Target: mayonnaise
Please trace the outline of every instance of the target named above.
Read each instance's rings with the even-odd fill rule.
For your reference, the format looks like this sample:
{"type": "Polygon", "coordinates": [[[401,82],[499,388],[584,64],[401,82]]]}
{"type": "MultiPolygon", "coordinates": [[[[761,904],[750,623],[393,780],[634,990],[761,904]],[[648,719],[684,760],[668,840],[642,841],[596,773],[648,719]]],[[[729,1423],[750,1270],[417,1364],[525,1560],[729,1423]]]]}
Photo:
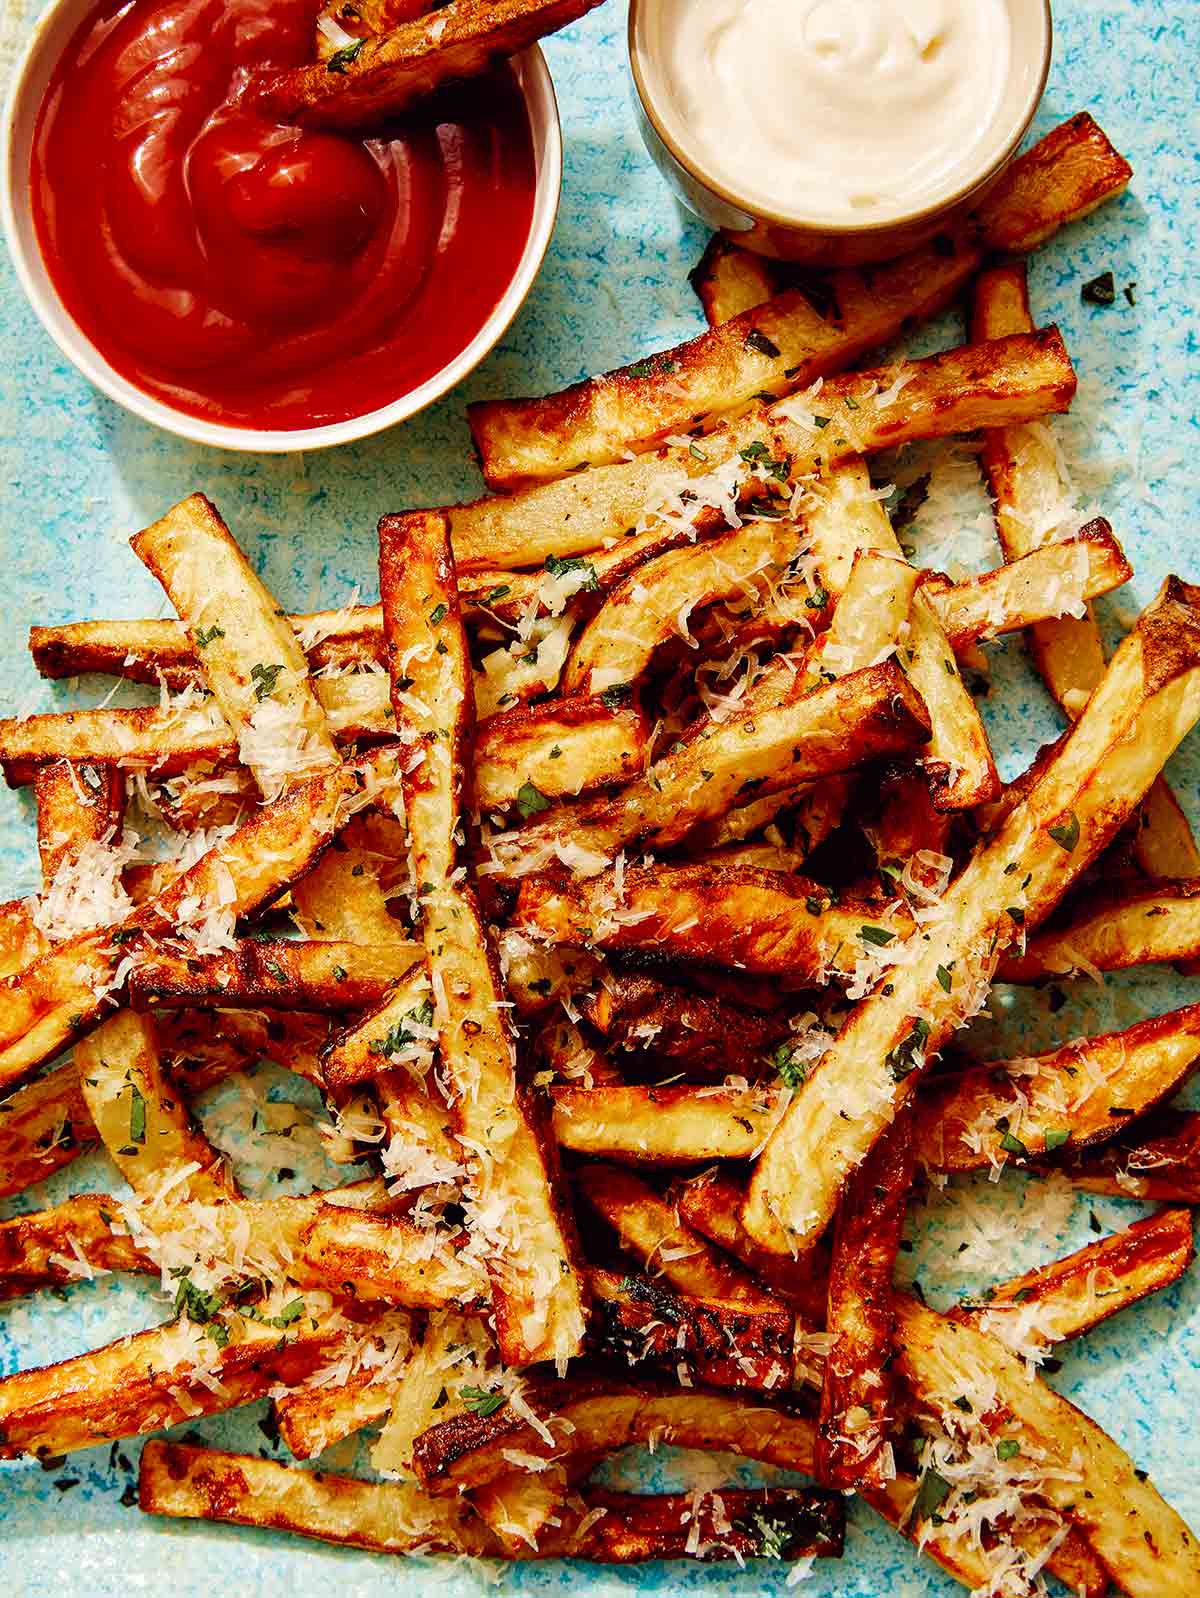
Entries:
{"type": "Polygon", "coordinates": [[[661,0],[656,47],[660,110],[677,145],[699,169],[735,195],[789,217],[845,226],[878,224],[935,204],[977,179],[1008,78],[1012,46],[1009,0],[661,0]]]}

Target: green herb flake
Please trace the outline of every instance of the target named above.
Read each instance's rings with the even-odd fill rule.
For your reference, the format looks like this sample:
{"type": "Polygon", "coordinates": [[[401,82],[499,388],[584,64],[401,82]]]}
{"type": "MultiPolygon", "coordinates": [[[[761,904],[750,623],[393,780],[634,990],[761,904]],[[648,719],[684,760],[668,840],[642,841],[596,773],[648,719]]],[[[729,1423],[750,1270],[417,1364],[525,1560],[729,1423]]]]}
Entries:
{"type": "Polygon", "coordinates": [[[339,50],[329,57],[326,63],[326,70],[333,73],[344,74],[357,57],[366,42],[365,38],[339,50]]]}
{"type": "Polygon", "coordinates": [[[950,994],[952,990],[953,982],[952,973],[951,969],[943,965],[939,964],[936,969],[936,977],[939,984],[945,993],[950,994]]]}
{"type": "Polygon", "coordinates": [[[1081,288],[1081,300],[1088,304],[1108,306],[1114,303],[1116,296],[1114,274],[1109,270],[1084,283],[1081,288]]]}
{"type": "Polygon", "coordinates": [[[444,602],[440,602],[431,612],[429,616],[429,621],[432,626],[437,626],[443,621],[448,613],[448,605],[444,602]]]}
{"type": "Polygon", "coordinates": [[[250,678],[255,687],[255,697],[260,703],[264,701],[274,692],[279,676],[285,670],[282,663],[267,664],[260,662],[251,667],[250,678]]]}
{"type": "Polygon", "coordinates": [[[526,780],[519,789],[517,795],[517,808],[523,819],[527,819],[550,808],[550,800],[531,782],[526,780]]]}
{"type": "Polygon", "coordinates": [[[913,1513],[914,1520],[919,1523],[932,1518],[945,1502],[952,1490],[950,1482],[933,1469],[929,1469],[923,1474],[914,1504],[913,1513]]]}
{"type": "Polygon", "coordinates": [[[194,632],[194,641],[197,648],[203,651],[216,638],[226,636],[224,630],[218,625],[214,624],[209,628],[196,628],[194,632]]]}
{"type": "Polygon", "coordinates": [[[1014,1438],[1003,1438],[996,1443],[996,1453],[997,1459],[1003,1462],[1011,1460],[1021,1454],[1021,1444],[1014,1438]]]}
{"type": "Polygon", "coordinates": [[[877,926],[869,925],[864,925],[859,928],[859,940],[882,948],[894,941],[895,934],[877,926]]]}
{"type": "Polygon", "coordinates": [[[146,1139],[147,1115],[147,1105],[146,1100],[136,1083],[130,1082],[131,1095],[129,1133],[129,1139],[132,1144],[144,1144],[146,1139]]]}
{"type": "Polygon", "coordinates": [[[465,1386],[459,1391],[465,1406],[470,1412],[485,1418],[495,1413],[507,1403],[507,1396],[500,1392],[486,1390],[473,1386],[465,1386]]]}
{"type": "Polygon", "coordinates": [[[1044,1144],[1046,1152],[1051,1152],[1060,1148],[1067,1144],[1071,1138],[1072,1133],[1070,1128],[1047,1128],[1044,1134],[1044,1144]]]}
{"type": "Polygon", "coordinates": [[[805,608],[813,610],[822,610],[829,602],[829,593],[819,584],[812,594],[805,598],[804,602],[805,608]]]}
{"type": "Polygon", "coordinates": [[[1080,836],[1080,824],[1077,816],[1073,811],[1068,813],[1067,819],[1054,826],[1048,828],[1049,836],[1067,853],[1073,852],[1078,843],[1080,836]]]}
{"type": "Polygon", "coordinates": [[[916,1017],[907,1036],[888,1054],[887,1061],[895,1081],[901,1081],[924,1063],[924,1048],[930,1034],[930,1025],[923,1017],[916,1017]]]}
{"type": "Polygon", "coordinates": [[[1025,1144],[1011,1132],[1006,1130],[1000,1140],[1000,1146],[1002,1150],[1020,1157],[1027,1158],[1029,1151],[1025,1144]]]}
{"type": "Polygon", "coordinates": [[[603,690],[600,695],[602,702],[610,709],[619,709],[628,703],[632,696],[634,683],[627,682],[625,683],[615,684],[603,690]]]}

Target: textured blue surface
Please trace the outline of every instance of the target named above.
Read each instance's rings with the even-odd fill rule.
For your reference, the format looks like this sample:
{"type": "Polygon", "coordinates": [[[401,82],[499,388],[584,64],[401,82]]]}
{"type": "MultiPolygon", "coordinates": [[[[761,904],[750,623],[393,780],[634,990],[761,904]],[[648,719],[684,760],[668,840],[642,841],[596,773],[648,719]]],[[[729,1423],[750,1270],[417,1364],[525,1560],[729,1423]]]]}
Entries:
{"type": "MultiPolygon", "coordinates": [[[[554,244],[527,306],[502,344],[464,387],[408,426],[361,445],[308,457],[254,459],[195,448],[145,427],[96,394],[57,355],[21,298],[7,264],[0,266],[0,427],[4,602],[0,609],[0,663],[7,707],[96,702],[97,683],[73,692],[37,680],[24,648],[28,623],[161,612],[161,595],[123,540],[190,489],[212,495],[280,599],[297,610],[375,591],[374,523],[381,512],[476,490],[463,412],[467,398],[542,391],[680,339],[701,325],[686,276],[706,237],[669,199],[635,135],[623,66],[623,11],[616,1],[546,46],[561,100],[566,147],[565,189],[554,244]]],[[[1194,0],[1058,0],[1056,61],[1037,129],[1089,107],[1137,169],[1131,193],[1056,241],[1032,263],[1032,292],[1039,316],[1060,322],[1084,380],[1075,412],[1059,431],[1086,492],[1111,518],[1138,570],[1133,586],[1099,608],[1109,625],[1129,619],[1169,569],[1200,578],[1193,476],[1198,444],[1194,246],[1200,185],[1194,0]],[[1137,282],[1137,307],[1082,305],[1079,283],[1111,266],[1119,284],[1137,282]]],[[[119,1503],[130,1474],[98,1449],[49,1474],[28,1465],[0,1466],[0,1586],[12,1598],[62,1594],[204,1598],[215,1589],[253,1595],[412,1595],[436,1584],[452,1598],[481,1586],[466,1569],[400,1563],[234,1529],[151,1521],[119,1503]]],[[[1110,1429],[1193,1524],[1200,1525],[1194,1414],[1200,1402],[1200,1290],[1195,1277],[1100,1329],[1067,1355],[1056,1384],[1110,1429]]],[[[161,1307],[137,1284],[111,1278],[0,1309],[0,1374],[79,1351],[161,1318],[161,1307]]],[[[1069,1005],[1052,1017],[1043,999],[1000,994],[973,1036],[983,1051],[1000,1056],[1028,1037],[1041,1046],[1200,998],[1200,984],[1159,972],[1070,987],[1069,1005]]],[[[871,1598],[957,1591],[865,1511],[854,1509],[846,1561],[816,1571],[802,1592],[871,1598]]],[[[528,1593],[728,1591],[746,1594],[783,1591],[784,1572],[759,1565],[745,1572],[661,1566],[596,1573],[554,1565],[523,1568],[504,1577],[510,1589],[528,1593]]],[[[1017,647],[995,650],[986,712],[1005,774],[1015,772],[1058,723],[1017,647]]],[[[33,834],[27,797],[6,795],[0,808],[0,898],[35,887],[33,834]]],[[[917,1215],[911,1265],[936,1304],[982,1282],[955,1273],[935,1215],[917,1215]]],[[[1135,1219],[1139,1206],[1104,1201],[1079,1205],[1057,1239],[1015,1238],[1006,1271],[1034,1264],[1087,1240],[1089,1207],[1110,1227],[1135,1219]]],[[[112,1180],[97,1156],[0,1210],[0,1216],[112,1180]]],[[[264,1446],[257,1410],[196,1426],[207,1439],[239,1447],[264,1446]]],[[[1172,765],[1172,781],[1197,821],[1197,738],[1172,765]]],[[[965,522],[958,555],[966,567],[995,564],[996,554],[965,522]]],[[[959,339],[951,318],[921,341],[924,349],[959,339]]]]}

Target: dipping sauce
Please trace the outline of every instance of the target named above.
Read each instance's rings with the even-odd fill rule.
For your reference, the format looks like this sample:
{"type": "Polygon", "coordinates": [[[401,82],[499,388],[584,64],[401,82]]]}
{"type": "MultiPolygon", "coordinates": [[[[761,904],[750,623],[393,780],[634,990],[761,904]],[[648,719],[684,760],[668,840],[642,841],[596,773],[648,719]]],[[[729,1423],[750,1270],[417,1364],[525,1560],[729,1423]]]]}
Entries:
{"type": "Polygon", "coordinates": [[[1000,110],[1010,69],[1012,34],[1008,0],[661,0],[655,54],[656,100],[676,142],[710,177],[750,204],[832,226],[876,225],[937,203],[973,182],[1000,110]]]}
{"type": "Polygon", "coordinates": [[[43,258],[65,306],[106,360],[132,383],[176,408],[211,421],[262,429],[301,429],[358,417],[402,397],[460,353],[485,323],[517,270],[534,215],[535,165],[528,119],[519,88],[507,67],[440,96],[368,139],[275,125],[238,105],[237,92],[253,68],[298,66],[315,58],[314,0],[125,0],[103,5],[75,36],[58,65],[39,114],[31,172],[34,215],[43,258]]]}

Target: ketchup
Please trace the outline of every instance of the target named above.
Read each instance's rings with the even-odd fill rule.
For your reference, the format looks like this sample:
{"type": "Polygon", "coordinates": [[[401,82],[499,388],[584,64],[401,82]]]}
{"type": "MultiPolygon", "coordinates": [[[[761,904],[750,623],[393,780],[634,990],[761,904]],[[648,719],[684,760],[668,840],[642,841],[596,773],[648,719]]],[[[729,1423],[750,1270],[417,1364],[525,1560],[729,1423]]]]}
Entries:
{"type": "Polygon", "coordinates": [[[518,87],[507,67],[446,92],[365,139],[274,124],[238,104],[238,91],[254,68],[304,65],[315,55],[314,0],[109,0],[77,31],[58,65],[40,110],[30,177],[41,254],[64,304],[101,355],[133,384],[178,409],[211,421],[256,428],[300,429],[357,417],[397,399],[443,368],[481,329],[516,271],[532,221],[535,171],[528,119],[518,87]]]}

